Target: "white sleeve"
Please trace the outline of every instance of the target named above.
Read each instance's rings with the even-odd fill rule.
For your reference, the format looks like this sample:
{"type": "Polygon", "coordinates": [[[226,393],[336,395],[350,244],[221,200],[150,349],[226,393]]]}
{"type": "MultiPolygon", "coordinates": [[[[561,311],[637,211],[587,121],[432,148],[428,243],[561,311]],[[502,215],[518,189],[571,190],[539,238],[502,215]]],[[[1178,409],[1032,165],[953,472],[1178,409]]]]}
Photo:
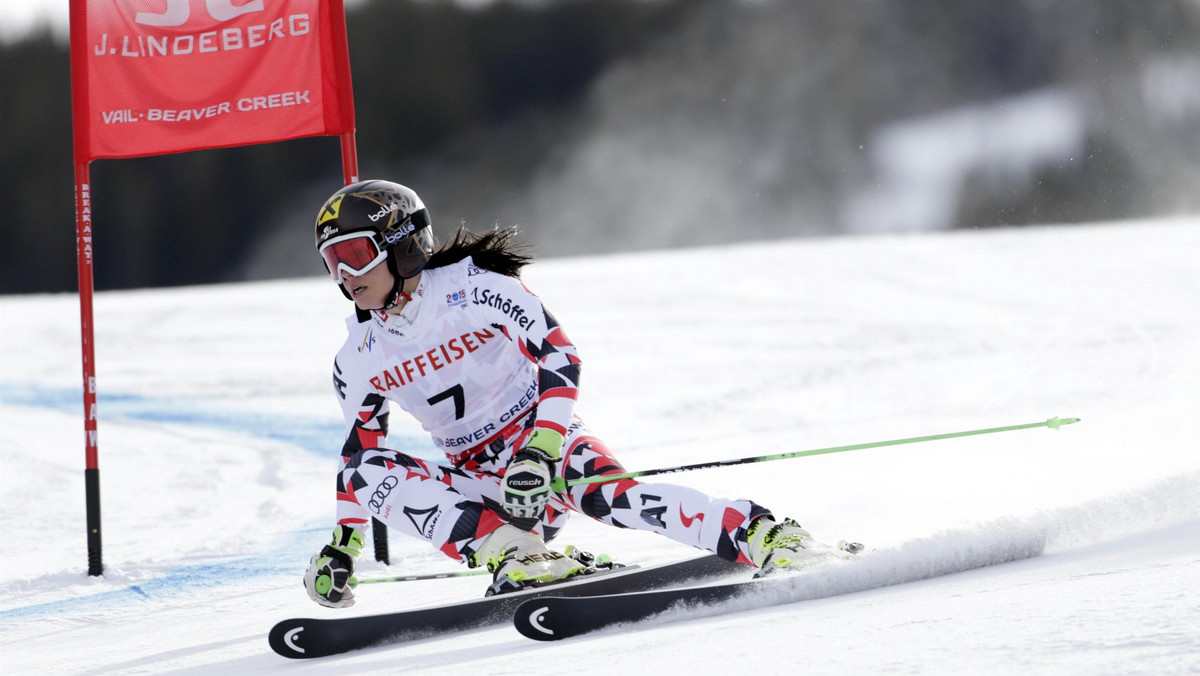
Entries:
{"type": "Polygon", "coordinates": [[[359,362],[352,338],[343,347],[335,358],[333,366],[333,383],[346,425],[346,437],[341,451],[342,463],[346,462],[359,450],[383,446],[388,433],[389,403],[382,395],[367,388],[368,384],[358,371],[359,362]]]}

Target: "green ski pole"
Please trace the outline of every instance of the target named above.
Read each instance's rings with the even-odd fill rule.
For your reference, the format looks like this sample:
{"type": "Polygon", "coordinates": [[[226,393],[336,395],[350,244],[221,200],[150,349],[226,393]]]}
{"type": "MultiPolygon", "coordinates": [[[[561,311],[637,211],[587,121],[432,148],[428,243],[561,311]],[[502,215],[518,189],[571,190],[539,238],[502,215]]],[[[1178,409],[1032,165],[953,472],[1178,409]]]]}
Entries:
{"type": "MultiPolygon", "coordinates": [[[[485,566],[473,569],[435,573],[389,576],[374,578],[359,579],[357,584],[370,584],[433,580],[488,575],[492,574],[485,566]]],[[[606,554],[602,554],[594,556],[586,553],[582,553],[573,545],[569,545],[564,549],[565,554],[588,565],[594,564],[600,567],[610,567],[614,564],[612,557],[606,554]],[[581,558],[581,554],[587,558],[581,558]]]]}
{"type": "Polygon", "coordinates": [[[444,579],[485,575],[492,574],[485,568],[481,568],[470,570],[439,573],[392,576],[376,578],[359,579],[357,584],[369,584],[444,579]]]}
{"type": "Polygon", "coordinates": [[[622,473],[622,474],[588,477],[566,481],[557,476],[552,482],[552,489],[559,493],[571,486],[602,483],[655,475],[786,459],[924,442],[931,441],[1044,427],[1056,430],[1063,426],[1079,422],[1080,418],[1066,418],[1054,417],[1041,422],[1023,424],[892,440],[872,442],[825,448],[781,453],[736,459],[622,473]]]}

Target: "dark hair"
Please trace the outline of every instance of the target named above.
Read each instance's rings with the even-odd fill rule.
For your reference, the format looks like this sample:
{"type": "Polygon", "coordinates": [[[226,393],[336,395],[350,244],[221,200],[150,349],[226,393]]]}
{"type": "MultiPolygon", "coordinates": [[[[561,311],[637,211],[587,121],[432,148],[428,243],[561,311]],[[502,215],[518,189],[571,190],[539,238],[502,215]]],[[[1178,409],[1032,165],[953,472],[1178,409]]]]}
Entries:
{"type": "Polygon", "coordinates": [[[527,244],[514,241],[518,233],[517,227],[495,228],[485,233],[474,233],[469,230],[465,222],[460,222],[457,230],[451,239],[439,247],[432,255],[424,267],[428,269],[442,267],[456,263],[470,256],[476,266],[494,272],[519,279],[521,268],[533,261],[533,256],[529,253],[527,244]]]}

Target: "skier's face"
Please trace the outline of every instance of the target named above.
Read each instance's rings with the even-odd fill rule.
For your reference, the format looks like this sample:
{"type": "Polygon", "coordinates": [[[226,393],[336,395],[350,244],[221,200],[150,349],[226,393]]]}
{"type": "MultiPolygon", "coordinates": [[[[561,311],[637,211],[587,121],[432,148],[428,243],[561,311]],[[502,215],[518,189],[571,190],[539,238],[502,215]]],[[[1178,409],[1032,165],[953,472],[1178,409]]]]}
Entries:
{"type": "Polygon", "coordinates": [[[387,301],[396,280],[391,273],[387,265],[377,265],[360,276],[356,276],[343,272],[343,284],[358,308],[365,310],[376,310],[382,308],[387,301]]]}

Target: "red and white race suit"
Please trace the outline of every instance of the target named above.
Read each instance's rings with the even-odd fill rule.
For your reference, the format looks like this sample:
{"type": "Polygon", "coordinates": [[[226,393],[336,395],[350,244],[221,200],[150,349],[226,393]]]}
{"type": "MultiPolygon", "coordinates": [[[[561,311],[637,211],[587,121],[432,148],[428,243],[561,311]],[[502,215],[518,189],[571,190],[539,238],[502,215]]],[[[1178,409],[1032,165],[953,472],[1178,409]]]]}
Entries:
{"type": "Polygon", "coordinates": [[[625,480],[572,487],[552,497],[542,522],[518,523],[503,511],[501,479],[512,456],[536,428],[547,428],[565,436],[563,457],[554,470],[566,480],[625,472],[607,448],[574,414],[581,364],[575,347],[542,302],[517,279],[477,267],[469,257],[459,263],[423,271],[417,290],[398,316],[373,311],[370,321],[348,318],[349,337],[334,361],[333,381],[348,426],[337,483],[338,522],[362,529],[372,516],[402,533],[425,539],[452,558],[466,560],[492,531],[508,521],[553,540],[571,511],[578,511],[607,524],[655,532],[727,558],[747,562],[745,531],[751,521],[767,511],[747,500],[719,500],[687,487],[625,480]],[[386,447],[389,402],[394,402],[422,425],[446,456],[448,464],[432,463],[386,447]]]}

